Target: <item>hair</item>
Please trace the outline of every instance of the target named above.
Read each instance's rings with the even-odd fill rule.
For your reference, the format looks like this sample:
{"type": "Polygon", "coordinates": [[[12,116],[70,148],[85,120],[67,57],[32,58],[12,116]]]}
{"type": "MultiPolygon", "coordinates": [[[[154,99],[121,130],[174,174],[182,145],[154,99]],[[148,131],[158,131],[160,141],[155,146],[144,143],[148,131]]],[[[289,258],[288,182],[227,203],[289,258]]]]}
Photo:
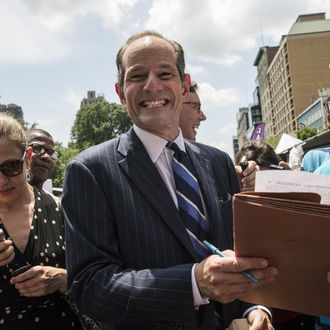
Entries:
{"type": "Polygon", "coordinates": [[[46,131],[42,129],[33,128],[26,131],[27,142],[28,144],[32,142],[31,141],[35,139],[38,134],[44,135],[54,140],[51,134],[46,131]]]}
{"type": "Polygon", "coordinates": [[[26,148],[27,144],[26,139],[23,128],[19,122],[11,116],[3,113],[0,113],[0,140],[4,140],[13,142],[23,153],[26,148]]]}
{"type": "Polygon", "coordinates": [[[197,93],[199,89],[197,83],[194,81],[192,81],[189,88],[189,92],[192,93],[197,93]]]}
{"type": "Polygon", "coordinates": [[[118,74],[117,77],[118,82],[122,88],[124,83],[125,69],[123,62],[123,57],[129,45],[135,41],[141,38],[148,36],[159,38],[167,42],[173,48],[176,55],[176,63],[177,67],[180,77],[181,81],[184,82],[185,76],[185,66],[184,51],[181,45],[175,41],[169,39],[165,37],[161,34],[157,32],[153,31],[143,31],[145,32],[140,32],[133,34],[119,50],[116,57],[116,62],[118,74]]]}
{"type": "Polygon", "coordinates": [[[267,166],[271,164],[278,164],[281,160],[279,156],[275,152],[273,148],[268,144],[258,140],[253,141],[248,141],[243,144],[236,158],[238,164],[244,155],[247,161],[254,161],[260,166],[267,166]]]}

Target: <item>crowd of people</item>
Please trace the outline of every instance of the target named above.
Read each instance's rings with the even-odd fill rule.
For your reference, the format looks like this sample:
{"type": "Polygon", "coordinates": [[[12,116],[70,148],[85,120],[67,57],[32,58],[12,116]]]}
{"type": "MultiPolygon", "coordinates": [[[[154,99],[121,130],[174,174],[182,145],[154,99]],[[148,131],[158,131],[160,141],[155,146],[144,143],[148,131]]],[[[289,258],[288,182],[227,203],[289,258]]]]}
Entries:
{"type": "MultiPolygon", "coordinates": [[[[227,154],[215,148],[196,142],[196,136],[200,123],[206,119],[198,93],[198,86],[185,71],[184,51],[180,44],[155,32],[147,31],[132,35],[117,53],[118,80],[115,87],[121,103],[126,107],[134,126],[125,134],[84,151],[67,165],[63,194],[61,201],[43,189],[44,182],[51,177],[58,157],[52,136],[44,130],[34,129],[25,132],[16,120],[6,115],[0,115],[0,227],[5,235],[0,241],[0,328],[7,329],[168,329],[226,329],[233,319],[245,317],[251,330],[314,329],[314,324],[321,329],[328,329],[328,319],[305,315],[242,302],[238,297],[259,285],[269,285],[275,281],[279,271],[264,258],[250,257],[236,257],[233,249],[232,196],[240,191],[254,190],[256,171],[268,169],[272,165],[289,169],[269,145],[262,142],[248,142],[242,147],[235,166],[227,154]],[[225,257],[212,254],[203,243],[205,239],[224,252],[225,257]],[[252,281],[243,275],[247,270],[257,281],[252,281]]],[[[302,164],[303,170],[329,174],[330,150],[325,149],[306,154],[302,164]]]]}

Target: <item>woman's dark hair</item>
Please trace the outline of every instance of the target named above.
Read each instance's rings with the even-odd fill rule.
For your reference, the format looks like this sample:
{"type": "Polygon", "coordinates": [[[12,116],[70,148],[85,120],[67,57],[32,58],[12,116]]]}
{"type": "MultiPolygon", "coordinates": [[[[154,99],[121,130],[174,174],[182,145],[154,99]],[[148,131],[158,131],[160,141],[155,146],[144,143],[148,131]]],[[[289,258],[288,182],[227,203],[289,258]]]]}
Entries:
{"type": "Polygon", "coordinates": [[[236,158],[237,165],[241,160],[244,155],[247,161],[254,161],[260,166],[267,166],[271,164],[278,164],[281,160],[279,156],[275,152],[273,148],[268,144],[261,141],[258,140],[254,141],[248,141],[243,144],[236,158]]]}

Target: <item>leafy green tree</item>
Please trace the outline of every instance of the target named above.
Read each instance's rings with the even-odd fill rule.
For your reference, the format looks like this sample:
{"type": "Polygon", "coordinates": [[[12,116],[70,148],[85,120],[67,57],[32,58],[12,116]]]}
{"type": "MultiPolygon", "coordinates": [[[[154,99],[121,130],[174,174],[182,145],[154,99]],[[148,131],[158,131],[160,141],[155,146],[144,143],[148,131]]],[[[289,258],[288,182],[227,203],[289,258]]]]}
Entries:
{"type": "Polygon", "coordinates": [[[63,144],[59,142],[55,142],[55,148],[56,150],[59,154],[59,158],[56,163],[55,170],[52,179],[53,183],[53,187],[63,187],[64,176],[65,172],[65,168],[69,161],[75,157],[78,154],[79,150],[72,147],[71,146],[67,147],[63,146],[63,144]]]}
{"type": "Polygon", "coordinates": [[[298,139],[303,140],[303,141],[311,137],[316,135],[317,133],[317,129],[313,127],[305,127],[297,131],[297,135],[298,139]]]}
{"type": "Polygon", "coordinates": [[[71,130],[72,144],[77,149],[82,150],[115,137],[127,131],[131,127],[132,123],[124,107],[121,105],[114,103],[110,103],[104,100],[89,105],[83,106],[78,110],[74,124],[71,130]]]}
{"type": "Polygon", "coordinates": [[[1,110],[0,113],[2,113],[8,116],[12,117],[18,121],[23,128],[25,130],[34,129],[32,128],[37,128],[38,124],[38,123],[34,121],[32,124],[29,122],[25,121],[23,117],[19,116],[16,115],[9,110],[1,110]]]}
{"type": "Polygon", "coordinates": [[[270,145],[275,149],[277,146],[279,142],[281,136],[279,135],[271,135],[273,136],[268,136],[266,137],[264,142],[269,144],[270,145]]]}

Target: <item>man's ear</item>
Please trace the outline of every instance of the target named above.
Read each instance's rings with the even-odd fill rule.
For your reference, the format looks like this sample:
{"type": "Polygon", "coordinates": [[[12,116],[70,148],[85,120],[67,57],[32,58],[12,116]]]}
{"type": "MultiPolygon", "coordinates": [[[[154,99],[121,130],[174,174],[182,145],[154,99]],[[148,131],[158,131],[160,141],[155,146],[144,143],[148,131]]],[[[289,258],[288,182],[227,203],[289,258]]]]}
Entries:
{"type": "Polygon", "coordinates": [[[126,101],[124,91],[123,92],[122,88],[119,83],[116,83],[115,85],[115,89],[117,94],[119,97],[121,104],[126,105],[126,101]]]}
{"type": "Polygon", "coordinates": [[[191,78],[189,74],[185,74],[185,79],[183,83],[183,93],[182,93],[185,100],[189,95],[189,91],[191,82],[191,78]]]}

